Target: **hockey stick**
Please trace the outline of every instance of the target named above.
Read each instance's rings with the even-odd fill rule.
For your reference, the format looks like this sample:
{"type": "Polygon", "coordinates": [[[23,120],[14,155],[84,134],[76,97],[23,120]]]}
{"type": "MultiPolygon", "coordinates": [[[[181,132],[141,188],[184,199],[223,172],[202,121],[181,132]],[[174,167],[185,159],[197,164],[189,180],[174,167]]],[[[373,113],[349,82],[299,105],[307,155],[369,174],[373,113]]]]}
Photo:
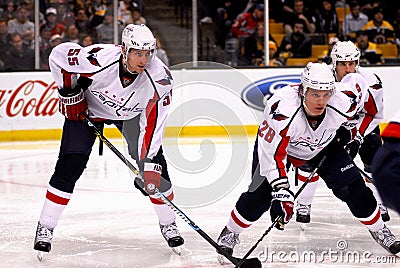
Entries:
{"type": "Polygon", "coordinates": [[[355,163],[354,159],[353,158],[353,163],[354,165],[358,170],[361,174],[362,175],[372,183],[374,183],[374,179],[369,175],[361,168],[355,163]]]}
{"type": "MultiPolygon", "coordinates": [[[[258,245],[264,238],[280,220],[282,216],[278,216],[267,229],[263,234],[257,241],[243,257],[240,261],[241,262],[237,263],[235,267],[241,267],[240,265],[245,261],[250,254],[256,249],[258,245]]],[[[325,156],[324,155],[318,164],[313,170],[305,181],[299,189],[294,196],[294,200],[298,199],[297,198],[311,180],[317,171],[321,166],[327,157],[325,156]]]]}
{"type": "MultiPolygon", "coordinates": [[[[233,257],[227,253],[206,233],[199,227],[181,210],[161,192],[156,187],[155,191],[165,203],[193,229],[211,245],[217,250],[217,252],[225,257],[237,267],[250,268],[261,267],[261,261],[257,258],[252,258],[244,261],[238,258],[233,257]],[[240,262],[240,265],[237,264],[240,262]]],[[[111,151],[115,153],[122,162],[134,173],[136,177],[143,181],[143,179],[137,168],[116,148],[86,116],[81,117],[89,127],[93,129],[96,135],[111,151]]]]}

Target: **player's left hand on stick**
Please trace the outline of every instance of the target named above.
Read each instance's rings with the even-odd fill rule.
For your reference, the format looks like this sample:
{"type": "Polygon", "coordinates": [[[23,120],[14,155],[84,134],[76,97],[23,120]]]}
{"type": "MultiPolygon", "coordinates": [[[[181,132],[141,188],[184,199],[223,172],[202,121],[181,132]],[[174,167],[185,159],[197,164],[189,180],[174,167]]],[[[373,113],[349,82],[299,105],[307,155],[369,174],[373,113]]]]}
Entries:
{"type": "Polygon", "coordinates": [[[363,138],[361,134],[357,133],[357,134],[353,140],[348,143],[345,147],[345,148],[348,152],[348,153],[352,159],[354,159],[358,153],[360,147],[363,141],[363,138]]]}
{"type": "Polygon", "coordinates": [[[280,217],[278,221],[275,226],[277,229],[282,230],[284,229],[284,225],[288,223],[291,218],[293,214],[294,206],[294,194],[289,190],[288,185],[286,186],[273,188],[272,195],[272,199],[270,211],[271,219],[273,222],[276,218],[280,217]]]}
{"type": "Polygon", "coordinates": [[[145,162],[143,166],[143,177],[145,184],[145,191],[149,194],[151,195],[155,193],[156,188],[160,189],[161,179],[162,166],[158,164],[147,162],[145,162]]]}

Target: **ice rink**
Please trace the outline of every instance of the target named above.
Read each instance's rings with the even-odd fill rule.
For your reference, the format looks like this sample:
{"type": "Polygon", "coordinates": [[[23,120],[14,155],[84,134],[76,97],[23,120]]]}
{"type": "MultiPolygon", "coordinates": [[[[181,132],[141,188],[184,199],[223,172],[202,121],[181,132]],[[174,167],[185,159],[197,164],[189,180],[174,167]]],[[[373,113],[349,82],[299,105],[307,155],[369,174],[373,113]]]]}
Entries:
{"type": "MultiPolygon", "coordinates": [[[[185,240],[181,256],[172,253],[161,235],[152,205],[133,185],[133,179],[127,167],[105,146],[103,156],[99,156],[96,144],[85,173],[77,183],[75,191],[54,232],[52,251],[40,263],[33,248],[35,230],[44,199],[48,181],[53,171],[58,152],[58,141],[43,142],[20,142],[0,143],[0,266],[9,268],[48,267],[221,267],[233,267],[233,265],[220,266],[215,249],[178,216],[177,223],[185,240]]],[[[259,257],[265,267],[400,267],[400,259],[389,254],[374,241],[365,227],[353,218],[346,206],[334,197],[321,180],[314,199],[311,222],[303,232],[293,218],[284,231],[272,230],[264,239],[252,255],[259,257]]],[[[231,210],[241,192],[246,190],[250,175],[251,141],[238,139],[233,142],[244,147],[238,151],[233,148],[232,142],[221,138],[204,141],[194,139],[179,141],[179,147],[175,140],[165,139],[164,144],[170,175],[176,188],[176,203],[198,226],[215,240],[226,223],[231,210]],[[211,185],[221,188],[218,180],[227,185],[226,189],[213,191],[211,185]],[[241,180],[226,178],[232,175],[233,170],[241,180]],[[189,166],[196,162],[196,172],[190,172],[189,166]],[[249,148],[244,154],[239,152],[244,148],[249,148]],[[209,148],[212,154],[206,153],[209,148]]],[[[239,236],[241,242],[235,249],[235,257],[242,257],[271,224],[269,214],[265,214],[260,220],[239,236]]],[[[391,221],[386,225],[400,238],[400,217],[391,210],[391,221]]],[[[123,141],[111,140],[123,152],[123,141]]]]}

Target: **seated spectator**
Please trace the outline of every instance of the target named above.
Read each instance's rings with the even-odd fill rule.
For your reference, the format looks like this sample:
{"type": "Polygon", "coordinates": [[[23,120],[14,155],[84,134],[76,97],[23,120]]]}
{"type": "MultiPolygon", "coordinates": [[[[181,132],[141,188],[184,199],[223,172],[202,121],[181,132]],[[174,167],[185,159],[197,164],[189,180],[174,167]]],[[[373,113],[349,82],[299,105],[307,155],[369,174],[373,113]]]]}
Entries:
{"type": "Polygon", "coordinates": [[[0,59],[4,59],[3,58],[6,52],[9,48],[11,40],[11,35],[9,34],[7,24],[5,19],[0,19],[0,59]]]}
{"type": "Polygon", "coordinates": [[[46,23],[49,27],[51,30],[51,35],[60,34],[58,35],[63,35],[64,33],[65,28],[64,25],[57,22],[57,12],[56,8],[52,7],[46,9],[46,23]]]}
{"type": "Polygon", "coordinates": [[[122,0],[124,1],[119,1],[118,5],[118,9],[117,13],[118,15],[118,19],[123,23],[121,24],[126,25],[126,21],[128,20],[131,15],[130,8],[133,6],[131,5],[135,5],[135,2],[133,2],[130,0],[122,0]]]}
{"type": "Polygon", "coordinates": [[[130,8],[131,16],[127,19],[126,24],[126,25],[129,24],[136,24],[134,25],[146,24],[147,22],[145,18],[143,17],[142,17],[140,9],[137,7],[132,7],[130,8]]]}
{"type": "MultiPolygon", "coordinates": [[[[277,44],[273,41],[269,41],[269,62],[268,66],[283,66],[284,64],[278,57],[278,49],[277,44]]],[[[262,65],[260,66],[264,66],[266,65],[262,65]]]]}
{"type": "Polygon", "coordinates": [[[4,69],[8,71],[22,70],[29,71],[33,70],[35,66],[34,65],[35,58],[34,55],[34,51],[24,44],[22,37],[19,33],[12,33],[11,36],[11,46],[4,56],[4,69]]]}
{"type": "Polygon", "coordinates": [[[28,13],[27,9],[23,6],[19,6],[17,9],[16,14],[16,18],[9,21],[8,24],[8,30],[10,34],[14,33],[18,33],[21,37],[26,46],[27,45],[30,46],[32,41],[34,40],[34,23],[28,20],[28,13]]]}
{"type": "Polygon", "coordinates": [[[49,70],[48,58],[49,54],[47,53],[50,46],[50,41],[52,29],[47,24],[43,24],[40,28],[40,39],[39,43],[40,63],[40,69],[43,70],[49,70]]]}
{"type": "Polygon", "coordinates": [[[86,13],[84,8],[78,8],[77,13],[76,11],[75,25],[79,32],[79,34],[81,38],[86,35],[91,35],[95,40],[97,37],[97,33],[91,22],[88,17],[86,13]]]}
{"type": "Polygon", "coordinates": [[[245,60],[245,65],[261,66],[259,65],[264,62],[264,39],[265,33],[264,28],[264,24],[263,22],[259,22],[253,34],[249,36],[244,40],[243,53],[242,53],[245,60]]]}
{"type": "Polygon", "coordinates": [[[86,36],[83,36],[81,41],[80,44],[82,47],[86,47],[94,44],[94,42],[93,38],[89,35],[84,35],[86,36]]]}
{"type": "MultiPolygon", "coordinates": [[[[289,7],[286,3],[286,1],[285,0],[284,9],[284,13],[283,21],[285,29],[285,33],[287,34],[292,32],[294,27],[295,22],[299,20],[299,19],[302,20],[305,26],[304,31],[306,33],[314,33],[316,28],[315,23],[315,18],[311,13],[305,12],[304,0],[294,0],[294,6],[289,7]]],[[[289,4],[292,1],[288,1],[289,4]]]]}
{"type": "Polygon", "coordinates": [[[60,2],[62,3],[57,4],[56,8],[57,10],[57,22],[65,26],[76,23],[75,22],[75,18],[74,14],[69,8],[65,2],[60,2]]]}
{"type": "Polygon", "coordinates": [[[79,32],[77,28],[74,24],[72,24],[68,26],[67,25],[64,36],[62,39],[62,43],[67,42],[79,43],[79,32]]]}
{"type": "Polygon", "coordinates": [[[60,35],[57,34],[52,36],[51,35],[50,42],[51,49],[58,45],[62,43],[62,39],[60,35]]]}
{"type": "Polygon", "coordinates": [[[256,4],[248,11],[250,12],[245,13],[237,18],[232,26],[232,32],[235,37],[246,37],[254,33],[256,27],[258,23],[259,22],[263,22],[264,18],[264,9],[265,9],[263,4],[256,4]]]}
{"type": "Polygon", "coordinates": [[[364,31],[358,31],[356,35],[356,46],[359,48],[360,52],[360,64],[368,65],[369,64],[382,64],[383,62],[382,54],[381,50],[377,48],[376,44],[368,41],[369,40],[368,33],[364,31]]]}
{"type": "Polygon", "coordinates": [[[156,40],[156,56],[167,66],[169,66],[169,60],[168,56],[166,52],[162,47],[160,40],[157,36],[155,36],[156,40]]]}
{"type": "Polygon", "coordinates": [[[15,8],[16,8],[15,4],[13,0],[9,1],[8,1],[5,9],[0,16],[8,22],[10,20],[14,19],[15,17],[15,8]]]}
{"type": "Polygon", "coordinates": [[[388,21],[384,20],[384,17],[382,8],[378,7],[377,7],[373,9],[373,19],[368,22],[362,29],[362,30],[367,32],[369,39],[372,42],[377,44],[381,44],[389,42],[394,42],[394,29],[393,27],[388,21]]]}
{"type": "Polygon", "coordinates": [[[364,14],[361,11],[361,6],[359,2],[355,1],[354,1],[350,3],[350,8],[351,12],[345,16],[345,19],[343,20],[342,27],[342,34],[345,35],[354,34],[358,31],[362,30],[362,27],[368,23],[368,17],[364,14]]]}
{"type": "Polygon", "coordinates": [[[339,24],[338,17],[336,13],[335,8],[332,8],[332,4],[331,1],[333,0],[323,0],[322,3],[322,7],[320,8],[320,12],[315,16],[316,20],[315,22],[316,28],[316,32],[319,33],[334,33],[338,34],[339,32],[339,24]]]}
{"type": "MultiPolygon", "coordinates": [[[[112,12],[113,11],[107,10],[103,23],[99,25],[94,29],[96,29],[98,42],[104,44],[114,44],[114,22],[112,12]]],[[[122,32],[122,28],[120,24],[118,24],[118,36],[119,38],[118,43],[122,42],[120,37],[122,32]]]]}
{"type": "Polygon", "coordinates": [[[232,5],[232,1],[224,1],[223,6],[217,8],[216,16],[215,21],[215,39],[216,45],[220,45],[223,50],[225,47],[225,41],[227,36],[231,29],[232,24],[235,18],[234,14],[231,9],[232,5]]]}
{"type": "Polygon", "coordinates": [[[332,64],[331,52],[334,46],[339,40],[337,37],[330,37],[329,40],[328,45],[329,45],[328,49],[323,51],[322,55],[319,55],[318,58],[318,62],[323,62],[329,65],[332,64]]]}
{"type": "Polygon", "coordinates": [[[92,26],[95,27],[103,22],[105,14],[107,10],[107,7],[105,3],[104,4],[102,0],[92,0],[87,2],[89,2],[89,5],[87,9],[88,16],[92,26]]]}
{"type": "Polygon", "coordinates": [[[311,38],[307,36],[304,32],[304,20],[299,19],[295,22],[293,32],[286,35],[282,41],[280,47],[280,57],[284,59],[291,58],[306,58],[311,56],[312,50],[312,42],[311,38]]]}

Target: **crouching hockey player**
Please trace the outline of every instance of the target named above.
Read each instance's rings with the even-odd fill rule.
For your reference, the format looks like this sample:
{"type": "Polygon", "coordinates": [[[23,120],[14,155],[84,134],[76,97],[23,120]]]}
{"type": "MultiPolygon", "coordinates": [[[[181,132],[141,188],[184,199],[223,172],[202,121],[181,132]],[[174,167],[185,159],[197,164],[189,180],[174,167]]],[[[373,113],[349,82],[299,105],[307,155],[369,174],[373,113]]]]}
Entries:
{"type": "MultiPolygon", "coordinates": [[[[361,100],[359,87],[366,87],[367,83],[357,74],[349,74],[339,83],[335,84],[334,78],[330,69],[326,64],[314,63],[308,63],[301,75],[301,84],[297,86],[287,86],[277,91],[268,101],[259,127],[256,146],[253,155],[253,174],[252,181],[247,191],[242,193],[230,215],[227,225],[223,229],[218,239],[218,243],[227,253],[232,254],[235,246],[239,243],[239,234],[256,222],[269,209],[272,222],[281,216],[275,227],[282,230],[293,214],[294,195],[291,190],[285,167],[288,161],[300,169],[306,171],[313,170],[319,166],[318,173],[336,197],[345,202],[354,216],[365,225],[373,237],[380,245],[393,254],[400,252],[400,244],[381,219],[378,204],[371,191],[365,184],[363,179],[344,147],[350,139],[351,135],[350,131],[343,127],[356,112],[361,100]],[[361,82],[354,85],[353,80],[361,82]]],[[[224,263],[224,259],[219,255],[219,260],[224,263]]]]}
{"type": "MultiPolygon", "coordinates": [[[[345,146],[352,158],[359,154],[364,166],[365,174],[369,176],[364,178],[367,186],[372,190],[380,208],[381,216],[384,221],[389,221],[390,217],[387,209],[383,204],[378,192],[370,180],[372,176],[371,166],[373,158],[376,152],[382,145],[380,135],[379,124],[383,119],[383,87],[380,78],[366,68],[359,66],[360,52],[356,46],[350,41],[342,42],[338,41],[331,51],[332,63],[332,70],[337,82],[340,82],[347,75],[353,73],[359,74],[367,81],[368,87],[362,90],[363,100],[354,118],[348,123],[356,125],[357,133],[354,139],[345,146]]],[[[296,221],[302,223],[310,223],[311,205],[318,183],[319,176],[315,175],[300,194],[296,206],[296,221]]],[[[300,182],[305,181],[309,173],[300,171],[298,178],[300,182]]],[[[298,185],[301,187],[302,183],[298,185]]]]}
{"type": "MultiPolygon", "coordinates": [[[[60,111],[65,117],[59,154],[54,173],[50,179],[38,224],[33,249],[43,252],[50,252],[54,230],[62,213],[71,199],[76,182],[82,174],[88,161],[90,153],[96,138],[95,132],[81,119],[86,115],[98,129],[102,129],[105,124],[114,124],[122,133],[128,144],[129,154],[135,159],[144,180],[145,187],[157,214],[162,234],[170,247],[175,248],[184,243],[175,223],[175,213],[155,193],[155,188],[160,187],[161,179],[169,181],[166,163],[161,146],[168,111],[170,106],[173,81],[170,71],[155,55],[156,41],[148,26],[130,24],[122,31],[122,46],[103,44],[94,45],[83,48],[73,43],[64,43],[54,48],[49,58],[51,73],[59,89],[59,99],[60,111]]],[[[162,191],[167,198],[172,200],[173,192],[170,183],[168,188],[162,191]]]]}

